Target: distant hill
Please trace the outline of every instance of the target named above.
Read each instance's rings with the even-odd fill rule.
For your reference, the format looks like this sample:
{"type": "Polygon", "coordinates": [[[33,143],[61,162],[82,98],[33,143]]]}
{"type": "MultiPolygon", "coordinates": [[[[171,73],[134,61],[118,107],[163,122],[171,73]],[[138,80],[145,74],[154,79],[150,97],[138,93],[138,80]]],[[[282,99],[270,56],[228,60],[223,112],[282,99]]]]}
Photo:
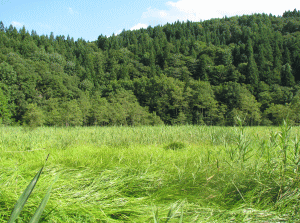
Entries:
{"type": "Polygon", "coordinates": [[[120,34],[109,37],[100,35],[97,41],[87,42],[82,39],[75,40],[69,36],[39,35],[33,30],[30,34],[24,27],[18,30],[11,25],[7,28],[0,21],[0,116],[2,125],[16,125],[23,124],[32,126],[117,125],[194,124],[219,125],[234,125],[237,117],[242,118],[246,125],[276,125],[281,123],[283,118],[289,118],[294,125],[300,123],[300,96],[299,92],[300,70],[300,11],[285,11],[282,16],[259,14],[228,17],[197,22],[181,22],[131,31],[124,30],[120,34]]]}

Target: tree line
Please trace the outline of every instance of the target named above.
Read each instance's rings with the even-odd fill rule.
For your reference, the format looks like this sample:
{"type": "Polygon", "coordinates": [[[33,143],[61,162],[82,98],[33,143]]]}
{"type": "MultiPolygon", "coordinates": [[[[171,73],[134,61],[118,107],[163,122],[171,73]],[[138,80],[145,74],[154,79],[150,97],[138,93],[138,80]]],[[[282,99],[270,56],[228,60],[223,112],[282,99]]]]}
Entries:
{"type": "Polygon", "coordinates": [[[39,35],[33,30],[30,34],[24,27],[18,30],[11,25],[7,27],[0,21],[0,121],[2,125],[60,126],[119,125],[199,124],[214,125],[235,125],[237,116],[242,118],[246,125],[276,125],[287,118],[294,124],[300,123],[300,84],[300,12],[296,10],[287,11],[281,16],[258,14],[228,17],[197,22],[188,21],[156,26],[138,30],[124,30],[119,34],[108,37],[100,35],[96,41],[89,42],[81,38],[76,41],[69,36],[39,35]]]}

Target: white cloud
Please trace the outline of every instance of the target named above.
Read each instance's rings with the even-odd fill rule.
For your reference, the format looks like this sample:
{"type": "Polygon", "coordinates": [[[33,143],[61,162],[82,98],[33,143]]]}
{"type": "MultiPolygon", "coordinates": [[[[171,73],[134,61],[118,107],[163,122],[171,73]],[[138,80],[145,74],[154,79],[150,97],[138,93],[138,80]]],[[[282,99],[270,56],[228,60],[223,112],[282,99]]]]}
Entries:
{"type": "MultiPolygon", "coordinates": [[[[111,35],[106,36],[109,37],[111,37],[114,33],[115,36],[119,35],[122,31],[123,30],[119,30],[115,32],[111,35]]],[[[97,36],[97,38],[98,38],[98,37],[97,36]]]]}
{"type": "Polygon", "coordinates": [[[68,8],[68,11],[70,14],[74,14],[74,12],[72,8],[68,8]]]}
{"type": "Polygon", "coordinates": [[[159,13],[161,17],[165,17],[168,16],[168,13],[164,11],[160,11],[159,13]]]}
{"type": "Polygon", "coordinates": [[[143,12],[142,17],[142,18],[157,17],[164,17],[168,16],[168,14],[166,10],[153,9],[150,7],[149,7],[146,12],[143,12]]]}
{"type": "Polygon", "coordinates": [[[185,13],[190,17],[193,17],[197,19],[204,19],[202,20],[218,17],[222,17],[226,15],[237,15],[257,13],[271,13],[274,15],[282,15],[284,11],[289,10],[293,10],[297,5],[300,6],[300,3],[295,4],[295,0],[288,0],[276,2],[271,3],[270,1],[255,0],[249,1],[227,0],[228,1],[216,0],[207,1],[191,0],[180,0],[176,2],[170,1],[166,4],[185,13]]]}
{"type": "Polygon", "coordinates": [[[143,13],[138,24],[132,27],[131,30],[143,28],[147,28],[149,25],[153,27],[157,25],[163,25],[167,23],[173,23],[177,21],[194,21],[207,20],[213,18],[222,18],[226,16],[230,17],[231,16],[247,14],[259,13],[263,13],[277,15],[282,15],[285,11],[290,10],[294,10],[294,8],[300,8],[300,2],[296,4],[294,0],[286,0],[282,2],[276,2],[270,3],[270,1],[254,0],[246,2],[242,2],[237,0],[213,0],[209,1],[197,0],[171,0],[166,3],[167,9],[163,9],[165,10],[150,7],[143,13]]]}
{"type": "Polygon", "coordinates": [[[297,3],[293,0],[287,0],[279,2],[275,2],[271,3],[270,1],[254,0],[246,2],[245,1],[231,0],[223,1],[225,0],[213,0],[209,1],[197,0],[178,0],[176,1],[169,1],[165,4],[169,7],[167,10],[162,10],[154,8],[148,8],[146,12],[143,13],[140,22],[146,24],[155,25],[159,24],[172,23],[178,20],[181,21],[187,21],[185,20],[196,21],[205,20],[213,18],[221,18],[225,16],[231,16],[247,14],[258,13],[264,13],[276,15],[281,15],[287,10],[292,10],[295,8],[300,8],[300,3],[297,3]],[[156,24],[153,24],[153,21],[156,21],[156,24]]]}
{"type": "Polygon", "coordinates": [[[154,8],[148,8],[146,12],[143,12],[141,19],[141,23],[148,24],[152,26],[155,26],[160,24],[164,24],[168,22],[173,22],[178,20],[184,20],[188,19],[183,17],[187,15],[186,14],[173,7],[171,7],[170,10],[161,10],[154,8]]]}
{"type": "Polygon", "coordinates": [[[70,7],[68,8],[68,12],[70,15],[79,14],[78,12],[74,10],[70,7]]]}
{"type": "MultiPolygon", "coordinates": [[[[190,20],[195,21],[195,20],[199,21],[200,19],[205,20],[205,19],[222,17],[222,15],[221,14],[217,12],[218,6],[219,4],[216,4],[216,1],[206,1],[204,5],[201,1],[189,0],[179,0],[181,1],[174,2],[170,1],[166,3],[171,9],[171,11],[175,12],[177,11],[181,13],[177,13],[180,15],[178,19],[181,20],[190,20]]],[[[223,1],[219,3],[224,5],[224,1],[223,1]]]]}
{"type": "Polygon", "coordinates": [[[134,30],[144,28],[146,29],[148,26],[147,24],[139,23],[138,24],[134,26],[131,28],[130,29],[130,30],[134,30]]]}
{"type": "Polygon", "coordinates": [[[115,33],[115,35],[119,35],[122,31],[121,29],[119,30],[115,33]]]}
{"type": "Polygon", "coordinates": [[[23,26],[23,24],[19,22],[14,21],[11,23],[14,27],[18,28],[22,28],[23,26]]]}

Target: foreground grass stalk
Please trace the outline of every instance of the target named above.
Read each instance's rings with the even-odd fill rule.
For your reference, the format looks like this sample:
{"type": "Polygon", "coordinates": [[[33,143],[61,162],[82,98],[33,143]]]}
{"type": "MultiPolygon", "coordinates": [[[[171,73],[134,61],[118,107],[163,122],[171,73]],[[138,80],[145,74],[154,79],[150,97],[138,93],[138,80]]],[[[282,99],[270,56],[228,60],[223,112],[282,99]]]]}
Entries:
{"type": "Polygon", "coordinates": [[[33,216],[29,222],[30,223],[34,223],[39,222],[40,219],[42,214],[49,199],[53,184],[57,181],[58,177],[58,175],[51,185],[48,190],[46,194],[38,208],[33,216]]]}
{"type": "MultiPolygon", "coordinates": [[[[176,214],[179,210],[180,208],[180,216],[179,223],[182,223],[183,221],[183,209],[184,201],[180,203],[176,202],[170,206],[166,219],[164,222],[164,223],[168,223],[170,220],[174,218],[176,214]]],[[[156,208],[154,212],[153,210],[154,222],[155,223],[159,223],[160,221],[158,214],[158,208],[156,208]]]]}
{"type": "Polygon", "coordinates": [[[288,122],[284,120],[282,125],[281,126],[281,130],[279,136],[280,143],[279,144],[280,150],[282,154],[283,171],[285,171],[287,163],[287,154],[289,146],[289,142],[290,136],[291,127],[288,122]]]}
{"type": "MultiPolygon", "coordinates": [[[[22,194],[15,205],[10,217],[8,221],[8,223],[12,223],[16,221],[22,210],[24,206],[32,192],[44,168],[44,165],[35,176],[27,187],[22,194]]],[[[40,205],[33,216],[30,221],[30,223],[34,223],[38,222],[47,203],[50,197],[50,193],[52,188],[53,183],[58,179],[56,178],[55,180],[49,188],[48,191],[42,201],[40,205]]],[[[48,154],[45,162],[46,162],[49,156],[49,154],[48,154]]]]}
{"type": "Polygon", "coordinates": [[[238,192],[244,202],[246,203],[246,199],[245,201],[244,197],[236,185],[232,179],[232,183],[238,192]]]}
{"type": "Polygon", "coordinates": [[[156,208],[154,212],[153,210],[154,223],[159,223],[158,210],[158,208],[156,208]]]}
{"type": "Polygon", "coordinates": [[[243,125],[243,120],[242,122],[241,118],[237,117],[238,127],[239,130],[238,135],[236,142],[237,146],[237,150],[239,153],[239,160],[240,160],[242,164],[250,158],[246,156],[252,151],[249,148],[251,142],[252,141],[248,139],[245,133],[245,128],[243,125]]]}
{"type": "Polygon", "coordinates": [[[278,145],[277,141],[278,133],[276,132],[271,131],[269,141],[269,145],[267,147],[267,161],[269,169],[271,168],[271,163],[272,153],[278,145]]]}
{"type": "Polygon", "coordinates": [[[296,134],[294,141],[294,154],[293,161],[295,168],[294,170],[298,176],[299,169],[300,159],[300,149],[299,151],[300,143],[300,139],[299,141],[296,134]]]}

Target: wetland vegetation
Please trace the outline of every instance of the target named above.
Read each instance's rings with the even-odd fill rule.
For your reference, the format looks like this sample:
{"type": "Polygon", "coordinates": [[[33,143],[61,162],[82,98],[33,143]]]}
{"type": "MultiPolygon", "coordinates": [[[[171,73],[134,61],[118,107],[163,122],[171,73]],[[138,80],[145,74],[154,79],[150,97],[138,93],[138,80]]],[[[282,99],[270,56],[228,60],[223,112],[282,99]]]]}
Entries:
{"type": "Polygon", "coordinates": [[[42,127],[34,129],[19,127],[6,127],[0,129],[0,166],[0,222],[6,222],[16,201],[31,180],[44,164],[45,157],[50,153],[49,159],[39,180],[21,215],[19,222],[28,222],[41,201],[52,181],[59,174],[59,178],[53,186],[51,196],[43,215],[45,222],[159,222],[167,222],[169,216],[171,222],[195,222],[295,222],[299,217],[299,168],[300,156],[298,127],[290,128],[287,124],[280,127],[222,127],[200,126],[110,127],[70,127],[66,128],[42,127]]]}

